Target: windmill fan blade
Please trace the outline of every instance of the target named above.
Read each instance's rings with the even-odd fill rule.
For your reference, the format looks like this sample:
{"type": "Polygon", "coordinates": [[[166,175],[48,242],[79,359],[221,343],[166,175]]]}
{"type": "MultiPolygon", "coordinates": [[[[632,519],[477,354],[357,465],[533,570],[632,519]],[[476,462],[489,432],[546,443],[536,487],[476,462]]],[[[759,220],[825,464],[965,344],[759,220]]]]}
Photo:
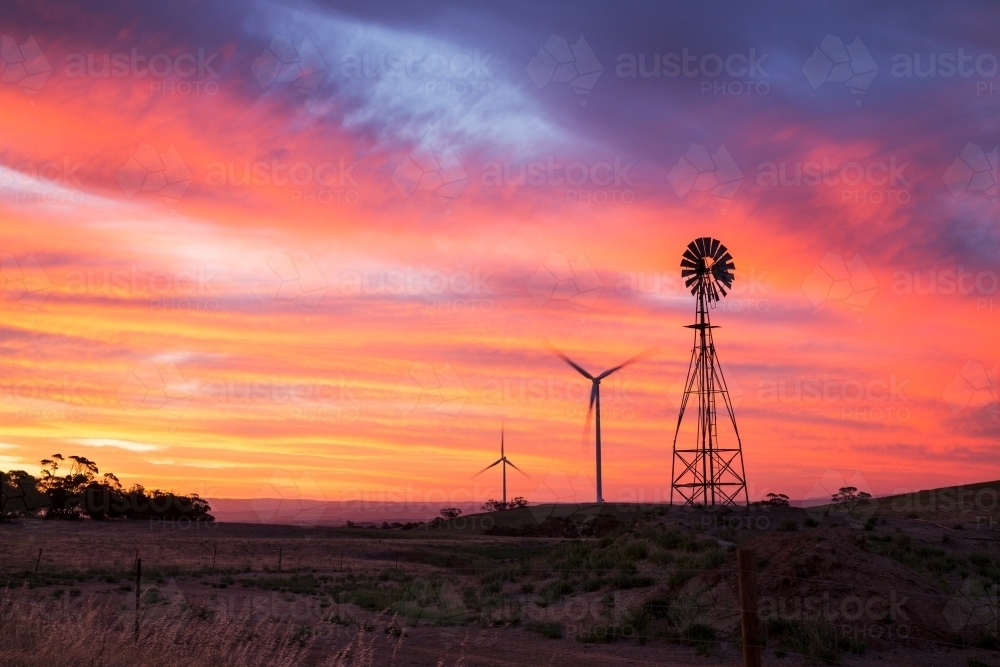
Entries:
{"type": "Polygon", "coordinates": [[[691,288],[692,284],[700,280],[700,276],[695,276],[690,278],[685,282],[685,286],[691,288]]]}
{"type": "Polygon", "coordinates": [[[512,461],[507,460],[506,463],[526,477],[530,479],[530,475],[529,475],[523,471],[511,462],[512,461]]]}
{"type": "Polygon", "coordinates": [[[684,254],[691,253],[694,257],[698,257],[699,249],[696,241],[693,241],[688,244],[687,249],[689,250],[684,254]]]}
{"type": "Polygon", "coordinates": [[[711,241],[710,255],[714,258],[717,258],[719,255],[719,250],[721,246],[721,242],[713,238],[711,241]]]}
{"type": "Polygon", "coordinates": [[[728,251],[716,261],[719,263],[724,264],[730,263],[734,260],[728,251]]]}
{"type": "Polygon", "coordinates": [[[476,473],[473,477],[476,477],[493,467],[494,467],[499,464],[505,459],[502,458],[497,460],[497,461],[476,473]]]}
{"type": "Polygon", "coordinates": [[[683,268],[696,269],[698,265],[696,261],[691,260],[686,258],[682,258],[681,267],[683,268]]]}
{"type": "Polygon", "coordinates": [[[685,269],[683,270],[682,271],[682,277],[686,277],[697,274],[696,273],[696,271],[692,269],[685,269]]]}

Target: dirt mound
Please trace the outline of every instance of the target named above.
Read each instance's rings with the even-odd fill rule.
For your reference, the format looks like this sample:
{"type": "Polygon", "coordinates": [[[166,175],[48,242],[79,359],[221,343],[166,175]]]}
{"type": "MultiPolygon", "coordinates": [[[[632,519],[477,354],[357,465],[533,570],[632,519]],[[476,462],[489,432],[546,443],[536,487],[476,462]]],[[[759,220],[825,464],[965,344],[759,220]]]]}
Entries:
{"type": "Polygon", "coordinates": [[[895,641],[906,638],[947,641],[952,637],[944,612],[949,596],[931,580],[890,558],[872,552],[866,543],[865,533],[846,526],[829,526],[800,532],[774,533],[752,537],[744,545],[757,551],[761,617],[833,627],[842,634],[854,634],[856,638],[869,644],[888,639],[895,641]]]}

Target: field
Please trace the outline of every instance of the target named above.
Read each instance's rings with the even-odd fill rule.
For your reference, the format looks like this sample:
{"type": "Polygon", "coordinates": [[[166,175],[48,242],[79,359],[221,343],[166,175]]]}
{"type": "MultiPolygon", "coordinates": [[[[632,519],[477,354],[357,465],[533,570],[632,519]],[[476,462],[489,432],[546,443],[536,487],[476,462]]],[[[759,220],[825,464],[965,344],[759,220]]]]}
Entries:
{"type": "Polygon", "coordinates": [[[0,610],[0,663],[7,665],[524,665],[740,665],[741,661],[735,551],[737,546],[756,549],[765,664],[999,665],[996,585],[1000,580],[997,483],[886,499],[857,507],[763,507],[710,510],[627,505],[542,506],[460,518],[434,527],[371,529],[238,524],[14,520],[0,524],[0,575],[6,587],[0,610]],[[136,640],[136,554],[142,571],[136,640]]]}

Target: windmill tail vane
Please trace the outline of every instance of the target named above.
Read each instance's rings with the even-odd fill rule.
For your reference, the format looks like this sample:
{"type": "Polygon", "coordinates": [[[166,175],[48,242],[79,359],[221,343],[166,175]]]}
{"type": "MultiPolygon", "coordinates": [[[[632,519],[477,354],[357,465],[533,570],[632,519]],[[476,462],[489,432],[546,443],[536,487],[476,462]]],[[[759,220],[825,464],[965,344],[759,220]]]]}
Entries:
{"type": "Polygon", "coordinates": [[[696,322],[686,327],[694,330],[694,341],[673,443],[671,505],[676,494],[683,505],[735,505],[741,497],[749,505],[741,442],[732,405],[714,343],[709,310],[731,290],[734,278],[735,263],[726,246],[715,238],[701,237],[690,243],[683,254],[681,264],[681,275],[696,300],[696,322]],[[717,402],[720,396],[732,426],[733,438],[727,443],[720,438],[717,420],[717,402]],[[689,433],[682,438],[681,430],[687,408],[693,397],[697,413],[694,443],[690,442],[689,433]]]}

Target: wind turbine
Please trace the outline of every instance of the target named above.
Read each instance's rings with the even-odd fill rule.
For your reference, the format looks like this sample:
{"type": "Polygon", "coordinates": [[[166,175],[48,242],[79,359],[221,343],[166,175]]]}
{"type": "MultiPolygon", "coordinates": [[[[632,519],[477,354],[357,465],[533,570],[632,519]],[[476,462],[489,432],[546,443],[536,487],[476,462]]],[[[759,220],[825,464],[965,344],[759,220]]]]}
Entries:
{"type": "Polygon", "coordinates": [[[503,494],[502,501],[506,509],[507,504],[507,483],[506,466],[509,465],[516,470],[527,477],[527,475],[515,465],[505,456],[504,433],[504,426],[502,423],[501,434],[501,457],[496,461],[474,475],[476,477],[492,467],[503,463],[503,494]]]}
{"type": "Polygon", "coordinates": [[[601,424],[600,387],[601,381],[615,372],[627,366],[637,362],[655,353],[657,348],[652,348],[596,376],[593,375],[565,355],[554,348],[550,348],[551,352],[560,358],[586,378],[592,382],[592,387],[585,430],[589,429],[590,420],[596,403],[597,410],[596,421],[596,502],[603,503],[602,482],[601,439],[601,424]]]}

